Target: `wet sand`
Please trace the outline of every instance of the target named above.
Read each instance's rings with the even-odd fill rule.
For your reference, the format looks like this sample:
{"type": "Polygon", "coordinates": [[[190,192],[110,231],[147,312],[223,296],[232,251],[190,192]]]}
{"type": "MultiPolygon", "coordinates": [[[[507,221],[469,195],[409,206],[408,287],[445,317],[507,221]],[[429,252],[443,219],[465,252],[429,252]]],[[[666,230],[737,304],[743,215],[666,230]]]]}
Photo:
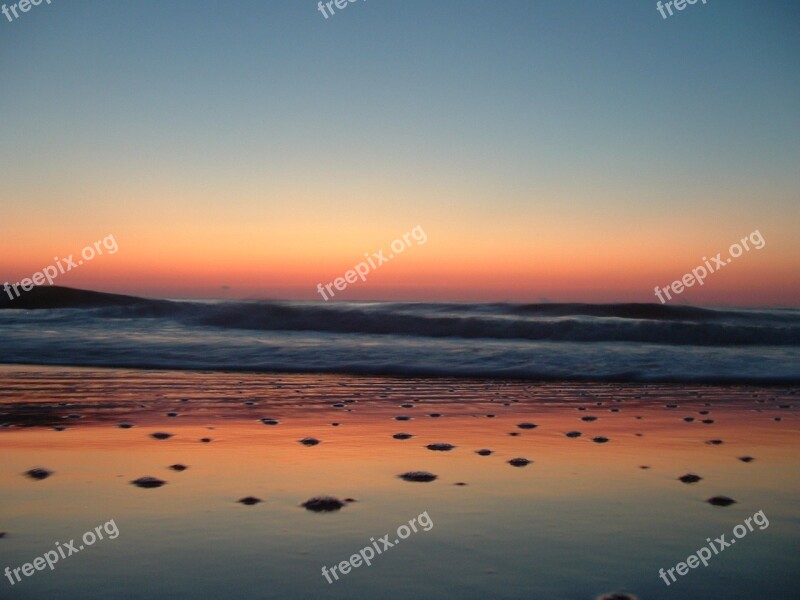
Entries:
{"type": "Polygon", "coordinates": [[[408,378],[171,372],[0,366],[0,533],[0,568],[16,567],[112,518],[121,533],[13,586],[2,578],[3,598],[190,598],[199,597],[284,598],[591,598],[622,590],[641,598],[797,598],[798,503],[800,499],[800,390],[786,387],[540,383],[408,378]],[[320,574],[321,566],[336,564],[425,510],[435,525],[429,532],[417,532],[382,556],[330,585],[320,574]],[[657,576],[760,509],[771,523],[668,587],[657,576]],[[302,503],[327,495],[342,502],[333,510],[307,510],[302,503]],[[706,501],[721,495],[737,503],[717,507],[706,501]],[[53,473],[41,480],[25,474],[37,467],[53,473]],[[407,480],[400,475],[423,471],[437,477],[407,480]],[[164,484],[133,485],[139,478],[152,478],[164,484]]]}

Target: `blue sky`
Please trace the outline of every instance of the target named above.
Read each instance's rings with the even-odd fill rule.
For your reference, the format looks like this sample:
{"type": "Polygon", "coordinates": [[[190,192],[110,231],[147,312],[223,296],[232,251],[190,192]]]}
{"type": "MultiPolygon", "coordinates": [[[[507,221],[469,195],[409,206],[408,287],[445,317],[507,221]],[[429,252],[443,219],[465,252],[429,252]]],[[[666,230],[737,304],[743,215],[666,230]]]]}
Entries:
{"type": "MultiPolygon", "coordinates": [[[[596,1],[358,0],[326,21],[311,0],[249,2],[174,1],[102,2],[52,0],[9,22],[0,16],[0,158],[6,166],[0,194],[7,217],[0,232],[17,241],[5,253],[9,271],[22,264],[30,249],[15,236],[41,244],[58,233],[67,244],[117,228],[132,236],[134,249],[165,235],[153,222],[161,210],[171,219],[201,215],[190,227],[206,240],[222,218],[230,227],[270,217],[303,236],[311,223],[316,239],[357,220],[375,232],[375,239],[348,229],[354,248],[365,248],[397,229],[428,221],[451,249],[436,260],[457,264],[456,249],[486,221],[496,225],[486,240],[512,239],[508,253],[524,244],[521,222],[562,230],[569,253],[642,226],[656,245],[641,251],[662,255],[675,235],[695,254],[760,228],[771,231],[774,280],[800,248],[789,238],[797,226],[800,152],[800,3],[785,1],[710,0],[663,20],[653,2],[640,0],[596,1]],[[294,222],[285,207],[297,208],[294,222]]],[[[202,251],[236,260],[229,247],[213,246],[202,251]]],[[[341,240],[330,239],[326,246],[348,251],[341,240]]],[[[280,260],[265,250],[264,261],[280,260]]]]}

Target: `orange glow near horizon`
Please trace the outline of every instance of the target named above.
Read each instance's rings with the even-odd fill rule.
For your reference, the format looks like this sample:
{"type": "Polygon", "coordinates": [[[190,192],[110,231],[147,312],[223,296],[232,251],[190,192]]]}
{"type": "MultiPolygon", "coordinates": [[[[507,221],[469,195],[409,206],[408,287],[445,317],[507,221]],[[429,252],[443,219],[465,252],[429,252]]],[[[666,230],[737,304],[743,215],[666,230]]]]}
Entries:
{"type": "MultiPolygon", "coordinates": [[[[78,258],[82,248],[113,233],[119,249],[113,256],[108,251],[55,280],[57,285],[153,297],[218,298],[261,298],[321,300],[315,286],[330,283],[370,255],[382,249],[388,258],[392,241],[420,225],[428,241],[421,245],[411,236],[411,246],[335,296],[337,300],[381,300],[657,302],[652,288],[667,286],[719,251],[726,257],[729,245],[749,234],[749,230],[734,231],[731,225],[711,233],[696,224],[688,227],[677,217],[665,218],[657,230],[653,221],[638,226],[631,217],[618,222],[606,219],[601,228],[592,215],[570,218],[552,206],[537,219],[502,216],[502,220],[486,220],[481,210],[473,208],[447,217],[436,210],[418,217],[368,215],[373,220],[363,222],[327,213],[312,220],[308,209],[293,215],[285,207],[266,220],[258,209],[211,223],[199,214],[181,220],[172,208],[165,208],[163,218],[147,210],[115,231],[111,219],[93,218],[56,229],[53,223],[23,237],[11,231],[0,239],[0,272],[7,281],[15,283],[52,264],[54,256],[78,258]],[[301,225],[299,216],[310,219],[301,225]]],[[[758,227],[767,243],[761,250],[751,249],[720,272],[710,275],[703,286],[693,286],[675,299],[676,303],[797,306],[800,289],[794,266],[800,247],[788,223],[772,223],[758,227]]]]}

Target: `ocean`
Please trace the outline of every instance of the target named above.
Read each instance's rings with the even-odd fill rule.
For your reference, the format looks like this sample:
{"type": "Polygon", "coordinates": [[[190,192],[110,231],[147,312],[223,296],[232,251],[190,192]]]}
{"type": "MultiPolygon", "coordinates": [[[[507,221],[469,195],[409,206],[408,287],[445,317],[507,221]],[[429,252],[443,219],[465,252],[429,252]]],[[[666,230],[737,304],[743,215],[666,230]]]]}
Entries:
{"type": "Polygon", "coordinates": [[[277,301],[193,301],[153,300],[93,293],[88,301],[67,296],[32,310],[0,310],[0,363],[187,370],[213,370],[406,376],[432,376],[577,381],[739,383],[800,383],[800,310],[717,309],[647,304],[591,304],[333,303],[277,301]]]}

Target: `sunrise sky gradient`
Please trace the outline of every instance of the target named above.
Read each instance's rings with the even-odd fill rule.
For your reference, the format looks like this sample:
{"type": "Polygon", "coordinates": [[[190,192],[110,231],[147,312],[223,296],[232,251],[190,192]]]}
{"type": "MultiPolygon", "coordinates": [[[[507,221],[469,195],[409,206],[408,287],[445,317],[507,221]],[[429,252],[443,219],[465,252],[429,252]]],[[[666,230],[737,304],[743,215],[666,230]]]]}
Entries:
{"type": "Polygon", "coordinates": [[[0,281],[15,282],[111,233],[120,249],[58,279],[58,285],[159,297],[321,299],[315,290],[420,224],[429,242],[410,249],[337,297],[343,300],[390,300],[654,302],[653,287],[666,285],[758,228],[767,243],[683,294],[677,304],[800,306],[800,34],[800,5],[795,1],[708,0],[663,21],[651,1],[477,0],[359,0],[325,21],[312,0],[239,1],[101,2],[53,0],[9,23],[0,15],[0,281]]]}

